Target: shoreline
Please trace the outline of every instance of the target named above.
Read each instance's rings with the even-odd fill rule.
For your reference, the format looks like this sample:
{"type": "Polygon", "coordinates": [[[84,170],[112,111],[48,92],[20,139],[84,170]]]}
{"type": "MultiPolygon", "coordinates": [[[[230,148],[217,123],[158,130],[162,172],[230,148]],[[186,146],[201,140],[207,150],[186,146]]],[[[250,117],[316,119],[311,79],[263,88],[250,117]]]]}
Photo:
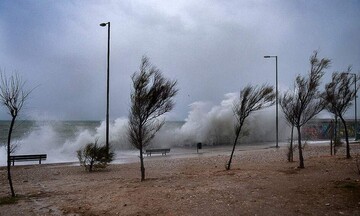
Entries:
{"type": "MultiPolygon", "coordinates": [[[[155,160],[165,158],[173,159],[178,158],[190,158],[208,156],[217,156],[215,155],[229,156],[231,153],[232,145],[212,146],[204,145],[201,150],[200,148],[198,154],[196,147],[172,147],[170,153],[164,156],[160,154],[156,154],[152,156],[148,156],[144,155],[144,161],[149,160],[155,160]]],[[[279,150],[287,149],[288,143],[286,142],[279,142],[279,148],[276,148],[274,142],[266,142],[264,143],[257,143],[253,144],[247,143],[237,145],[235,150],[235,154],[238,152],[244,152],[262,150],[272,149],[279,150]]],[[[128,164],[135,163],[139,162],[139,150],[135,149],[130,150],[119,150],[115,151],[116,155],[114,160],[109,164],[128,164]]],[[[65,160],[55,161],[49,160],[49,154],[48,159],[44,161],[42,161],[42,165],[52,165],[50,164],[60,165],[62,164],[71,166],[79,166],[79,162],[75,156],[72,160],[65,160]]],[[[329,146],[330,142],[329,140],[320,140],[316,141],[307,141],[307,146],[318,146],[320,147],[329,146]]],[[[39,165],[37,161],[29,161],[31,162],[24,161],[26,162],[16,162],[15,165],[16,166],[39,165]]],[[[355,145],[360,143],[359,141],[351,140],[350,143],[350,147],[355,144],[355,145]]],[[[0,164],[0,168],[6,167],[6,163],[1,165],[0,164]]],[[[345,148],[344,143],[339,149],[345,148]]]]}

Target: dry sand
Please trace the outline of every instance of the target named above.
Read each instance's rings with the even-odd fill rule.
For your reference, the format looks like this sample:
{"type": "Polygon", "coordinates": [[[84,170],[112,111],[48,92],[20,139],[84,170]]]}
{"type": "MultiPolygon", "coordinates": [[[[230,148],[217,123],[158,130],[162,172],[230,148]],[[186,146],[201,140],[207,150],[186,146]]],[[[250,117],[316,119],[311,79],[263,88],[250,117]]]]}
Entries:
{"type": "MultiPolygon", "coordinates": [[[[85,172],[82,167],[60,164],[15,166],[12,170],[15,189],[20,198],[16,204],[0,205],[0,215],[360,215],[360,175],[356,173],[355,159],[345,159],[344,149],[338,152],[338,156],[329,156],[329,147],[307,146],[305,150],[305,169],[297,169],[298,162],[290,163],[286,162],[286,148],[245,151],[236,151],[232,168],[229,172],[224,169],[229,153],[208,154],[200,154],[196,157],[182,158],[173,158],[169,156],[161,156],[149,157],[145,159],[146,174],[147,180],[140,183],[139,163],[110,165],[106,170],[90,173],[85,172]]],[[[5,168],[0,168],[0,197],[7,196],[9,192],[5,168]]],[[[352,155],[360,154],[360,144],[352,144],[352,155]]]]}

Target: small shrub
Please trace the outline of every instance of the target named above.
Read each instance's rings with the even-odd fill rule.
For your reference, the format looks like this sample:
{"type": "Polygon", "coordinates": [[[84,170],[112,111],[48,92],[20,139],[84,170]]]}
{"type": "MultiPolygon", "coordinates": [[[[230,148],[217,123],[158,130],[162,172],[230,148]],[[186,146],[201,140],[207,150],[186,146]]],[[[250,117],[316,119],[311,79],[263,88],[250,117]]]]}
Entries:
{"type": "Polygon", "coordinates": [[[302,150],[306,149],[308,146],[308,142],[306,140],[302,146],[302,150]]]}
{"type": "Polygon", "coordinates": [[[341,137],[337,137],[335,141],[334,139],[334,148],[333,146],[334,150],[334,154],[335,156],[337,152],[339,147],[340,147],[344,144],[343,143],[340,138],[341,137]]]}
{"type": "Polygon", "coordinates": [[[106,146],[98,146],[97,143],[97,139],[94,143],[90,143],[88,144],[83,148],[78,150],[77,152],[77,156],[79,160],[81,166],[84,166],[86,171],[92,172],[94,168],[97,169],[102,169],[106,167],[113,159],[115,155],[114,152],[110,151],[108,157],[107,156],[106,146]]]}

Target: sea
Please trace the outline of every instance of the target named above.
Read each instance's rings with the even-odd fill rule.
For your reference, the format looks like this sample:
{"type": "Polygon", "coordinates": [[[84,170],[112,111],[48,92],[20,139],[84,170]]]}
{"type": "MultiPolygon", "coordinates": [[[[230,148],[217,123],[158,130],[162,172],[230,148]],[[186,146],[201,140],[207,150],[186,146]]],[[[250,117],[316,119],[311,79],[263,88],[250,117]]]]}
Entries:
{"type": "MultiPolygon", "coordinates": [[[[47,154],[48,156],[45,163],[54,163],[77,162],[76,151],[89,143],[93,143],[97,140],[100,145],[105,143],[105,132],[106,126],[104,121],[41,121],[17,120],[12,135],[11,143],[15,147],[13,154],[47,154]]],[[[199,153],[197,149],[197,143],[202,143],[203,148],[202,152],[212,153],[217,152],[230,151],[232,142],[234,138],[233,129],[230,124],[226,125],[222,122],[216,124],[207,122],[201,124],[195,121],[166,121],[164,125],[151,142],[148,148],[171,148],[171,156],[178,156],[176,157],[189,156],[199,153]]],[[[109,135],[111,149],[116,153],[116,163],[121,163],[134,162],[138,160],[139,151],[130,145],[127,136],[127,119],[123,118],[119,118],[110,122],[109,135]]],[[[6,145],[10,121],[0,121],[0,166],[5,166],[6,162],[6,145]]],[[[253,140],[251,146],[259,146],[265,147],[273,145],[273,141],[265,141],[257,142],[253,140]]],[[[251,147],[245,143],[240,147],[244,148],[251,147]]]]}
{"type": "MultiPolygon", "coordinates": [[[[149,144],[147,148],[171,148],[170,158],[176,155],[192,155],[194,152],[198,154],[196,147],[198,143],[202,143],[203,149],[199,152],[217,152],[222,151],[226,152],[231,151],[231,147],[235,137],[234,129],[235,121],[233,110],[233,104],[238,98],[237,94],[226,94],[224,99],[218,104],[214,104],[207,102],[198,101],[189,105],[189,111],[187,117],[182,121],[166,121],[161,130],[157,132],[155,136],[149,144]]],[[[38,154],[43,153],[48,155],[46,163],[51,163],[70,162],[77,161],[76,155],[76,151],[82,148],[87,144],[97,141],[99,145],[104,145],[106,126],[105,121],[48,121],[36,120],[32,121],[17,119],[15,127],[12,136],[12,145],[15,146],[13,154],[38,154]]],[[[242,130],[237,148],[241,150],[248,147],[253,148],[259,146],[274,146],[276,137],[275,128],[276,117],[275,112],[275,106],[263,110],[255,112],[247,118],[242,130]]],[[[129,143],[127,134],[128,126],[128,120],[125,116],[110,120],[109,135],[110,146],[116,154],[116,162],[123,163],[133,159],[137,161],[139,152],[129,143]]],[[[0,166],[6,164],[6,151],[5,147],[10,121],[0,121],[0,166]]],[[[279,139],[286,143],[291,131],[284,118],[280,114],[279,123],[279,139]]]]}

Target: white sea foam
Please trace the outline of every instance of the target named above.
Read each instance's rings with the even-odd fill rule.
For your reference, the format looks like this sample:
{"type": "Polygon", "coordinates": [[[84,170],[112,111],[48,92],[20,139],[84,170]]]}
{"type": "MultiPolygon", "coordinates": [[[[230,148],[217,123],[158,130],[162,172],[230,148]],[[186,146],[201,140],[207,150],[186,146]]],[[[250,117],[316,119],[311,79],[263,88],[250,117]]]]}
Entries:
{"type": "MultiPolygon", "coordinates": [[[[177,146],[183,146],[194,145],[199,142],[209,145],[216,145],[231,144],[235,137],[234,132],[235,118],[233,112],[233,105],[238,98],[238,94],[234,93],[225,94],[225,99],[218,105],[213,106],[205,102],[196,102],[191,104],[188,116],[185,120],[185,123],[180,127],[172,130],[168,130],[165,127],[155,138],[153,143],[158,145],[177,146]]],[[[276,130],[275,123],[276,121],[275,106],[255,112],[250,115],[245,123],[240,141],[248,143],[255,142],[270,142],[276,140],[276,130]]],[[[281,114],[279,120],[279,136],[280,140],[286,140],[290,132],[290,130],[281,114]]]]}
{"type": "MultiPolygon", "coordinates": [[[[234,125],[233,104],[238,97],[238,93],[228,93],[220,104],[216,105],[209,103],[200,101],[190,104],[190,110],[187,117],[184,122],[168,122],[157,134],[151,143],[152,147],[173,147],[194,146],[199,142],[209,145],[215,145],[232,144],[234,137],[234,125]]],[[[106,125],[104,121],[100,123],[94,124],[91,128],[84,126],[78,126],[74,129],[67,131],[68,127],[73,126],[71,122],[56,122],[58,123],[39,121],[31,130],[14,140],[20,147],[17,149],[16,154],[29,154],[44,153],[48,154],[47,162],[57,162],[76,161],[76,150],[84,146],[88,143],[98,140],[99,144],[105,144],[105,131],[106,125]]],[[[253,113],[246,122],[244,129],[246,136],[241,137],[241,142],[266,142],[275,140],[275,108],[271,107],[264,110],[253,113]]],[[[127,126],[128,122],[127,118],[119,118],[111,122],[109,130],[110,134],[109,138],[112,147],[115,151],[132,149],[127,138],[127,126]]],[[[289,134],[289,130],[281,116],[279,123],[280,133],[280,139],[285,140],[289,134]]],[[[1,155],[6,155],[4,145],[0,149],[1,155]]],[[[3,166],[5,163],[5,157],[1,157],[0,162],[3,166]]]]}

